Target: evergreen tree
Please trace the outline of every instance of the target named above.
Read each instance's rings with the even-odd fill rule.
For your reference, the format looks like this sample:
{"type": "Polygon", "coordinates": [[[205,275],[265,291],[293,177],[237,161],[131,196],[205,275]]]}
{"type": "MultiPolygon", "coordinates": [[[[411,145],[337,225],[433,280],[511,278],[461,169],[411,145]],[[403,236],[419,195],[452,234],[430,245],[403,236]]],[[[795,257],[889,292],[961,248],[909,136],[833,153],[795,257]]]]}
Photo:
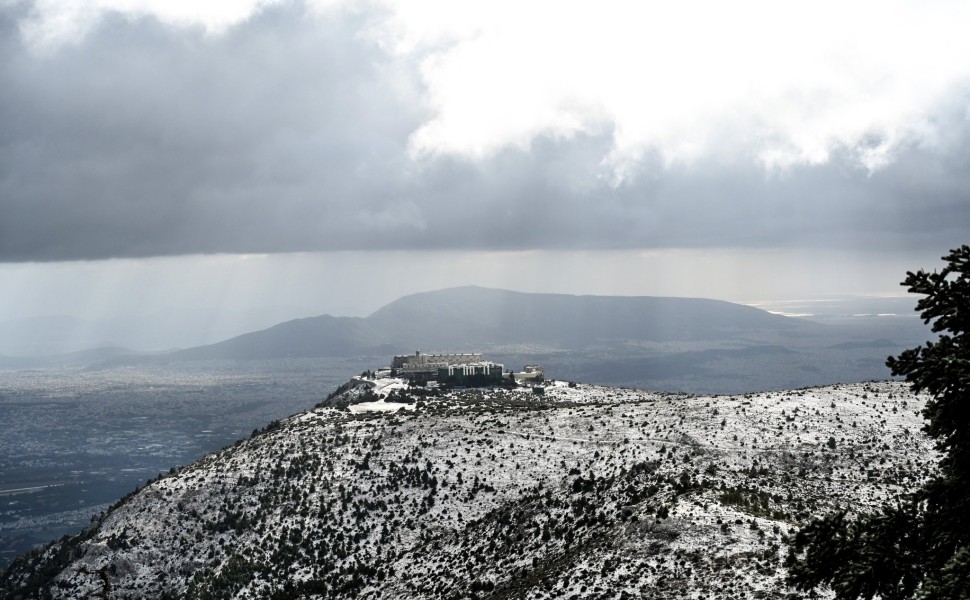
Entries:
{"type": "Polygon", "coordinates": [[[942,456],[938,472],[920,489],[873,514],[850,518],[843,511],[814,521],[795,535],[789,562],[789,583],[803,591],[828,583],[839,600],[870,599],[877,595],[886,600],[908,599],[931,600],[970,600],[970,246],[964,245],[943,257],[947,264],[940,272],[909,272],[903,283],[911,293],[923,295],[916,307],[925,323],[930,324],[938,339],[886,360],[893,375],[904,376],[913,391],[930,395],[922,415],[928,420],[923,430],[933,439],[942,456]]]}

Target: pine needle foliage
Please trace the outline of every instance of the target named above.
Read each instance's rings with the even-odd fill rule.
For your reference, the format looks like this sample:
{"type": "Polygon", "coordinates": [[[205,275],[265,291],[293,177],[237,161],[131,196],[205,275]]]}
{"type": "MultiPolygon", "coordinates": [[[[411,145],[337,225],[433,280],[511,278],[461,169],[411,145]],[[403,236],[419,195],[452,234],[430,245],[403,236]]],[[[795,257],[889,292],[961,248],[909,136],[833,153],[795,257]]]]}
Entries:
{"type": "Polygon", "coordinates": [[[938,470],[921,488],[874,513],[851,517],[842,511],[813,521],[794,536],[789,557],[789,584],[804,591],[824,585],[830,586],[838,600],[870,599],[878,596],[885,600],[970,600],[970,246],[963,245],[942,258],[947,265],[939,272],[908,272],[903,284],[912,293],[922,295],[915,308],[938,338],[886,360],[894,376],[903,376],[914,392],[930,396],[923,412],[926,432],[942,455],[938,470]]]}

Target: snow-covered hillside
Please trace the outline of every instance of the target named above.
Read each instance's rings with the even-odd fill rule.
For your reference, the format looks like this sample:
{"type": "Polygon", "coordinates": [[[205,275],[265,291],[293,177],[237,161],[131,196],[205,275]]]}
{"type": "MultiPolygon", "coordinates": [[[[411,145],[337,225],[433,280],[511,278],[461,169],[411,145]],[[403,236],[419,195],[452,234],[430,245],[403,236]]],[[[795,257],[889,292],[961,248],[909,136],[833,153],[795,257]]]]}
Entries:
{"type": "Polygon", "coordinates": [[[107,514],[87,532],[16,561],[0,586],[0,597],[32,597],[49,592],[53,597],[328,598],[785,598],[785,539],[810,518],[838,509],[862,512],[914,487],[934,467],[936,456],[920,430],[922,401],[900,383],[880,382],[738,396],[688,396],[552,382],[540,396],[530,389],[468,389],[428,394],[393,381],[369,383],[358,380],[319,408],[272,425],[263,432],[149,484],[107,514]]]}

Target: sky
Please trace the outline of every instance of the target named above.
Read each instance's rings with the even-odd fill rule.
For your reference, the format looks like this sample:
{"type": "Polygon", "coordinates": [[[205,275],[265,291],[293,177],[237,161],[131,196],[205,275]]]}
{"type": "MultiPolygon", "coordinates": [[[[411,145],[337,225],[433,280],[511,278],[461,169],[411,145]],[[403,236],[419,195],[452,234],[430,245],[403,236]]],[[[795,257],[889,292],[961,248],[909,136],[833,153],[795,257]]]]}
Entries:
{"type": "Polygon", "coordinates": [[[466,284],[561,293],[701,296],[741,302],[905,293],[898,285],[907,270],[938,267],[945,251],[970,241],[970,7],[957,1],[723,2],[632,3],[249,0],[228,2],[131,0],[0,0],[0,321],[54,314],[99,318],[190,308],[260,311],[277,318],[323,314],[365,315],[402,294],[466,284]]]}

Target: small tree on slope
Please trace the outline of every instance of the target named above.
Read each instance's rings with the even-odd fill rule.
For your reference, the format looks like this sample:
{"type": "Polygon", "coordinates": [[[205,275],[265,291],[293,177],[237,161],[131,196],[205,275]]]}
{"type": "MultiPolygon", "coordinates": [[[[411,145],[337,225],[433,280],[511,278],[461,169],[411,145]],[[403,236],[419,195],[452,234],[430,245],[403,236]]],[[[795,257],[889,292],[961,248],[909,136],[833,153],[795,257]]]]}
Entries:
{"type": "Polygon", "coordinates": [[[903,375],[913,391],[931,395],[922,414],[927,420],[924,430],[943,454],[938,473],[920,489],[873,514],[852,518],[841,512],[813,521],[795,536],[789,558],[789,583],[802,591],[829,583],[839,600],[863,598],[938,600],[949,599],[970,600],[970,246],[965,245],[942,257],[948,263],[941,272],[908,272],[904,283],[909,292],[924,295],[915,308],[939,339],[886,360],[893,375],[903,375]]]}

